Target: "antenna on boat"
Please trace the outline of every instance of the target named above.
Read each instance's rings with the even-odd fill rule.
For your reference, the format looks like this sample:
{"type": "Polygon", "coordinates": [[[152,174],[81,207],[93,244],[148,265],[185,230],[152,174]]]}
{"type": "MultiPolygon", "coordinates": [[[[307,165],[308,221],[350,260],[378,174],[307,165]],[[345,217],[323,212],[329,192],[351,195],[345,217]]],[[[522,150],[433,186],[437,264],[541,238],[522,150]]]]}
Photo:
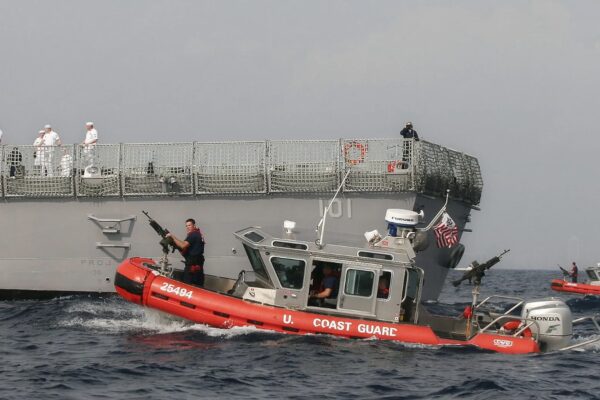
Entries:
{"type": "Polygon", "coordinates": [[[323,240],[325,230],[325,226],[326,218],[328,214],[329,210],[344,184],[351,171],[351,168],[349,168],[344,177],[336,192],[326,208],[324,210],[323,215],[317,226],[316,231],[319,236],[320,237],[315,240],[315,244],[321,249],[322,249],[324,245],[323,240]]]}

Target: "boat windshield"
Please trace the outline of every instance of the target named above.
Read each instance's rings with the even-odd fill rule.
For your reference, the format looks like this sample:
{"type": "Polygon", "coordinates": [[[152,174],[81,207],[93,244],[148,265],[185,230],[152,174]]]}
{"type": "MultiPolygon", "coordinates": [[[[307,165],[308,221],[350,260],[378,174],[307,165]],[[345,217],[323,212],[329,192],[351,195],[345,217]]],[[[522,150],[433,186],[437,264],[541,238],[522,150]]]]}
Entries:
{"type": "Polygon", "coordinates": [[[305,269],[305,262],[302,260],[279,257],[271,257],[271,263],[283,288],[297,289],[301,289],[303,285],[305,269]]]}
{"type": "Polygon", "coordinates": [[[592,281],[596,281],[600,280],[600,270],[589,268],[591,269],[587,269],[586,271],[590,280],[592,281]]]}
{"type": "Polygon", "coordinates": [[[248,258],[255,273],[263,279],[270,282],[267,271],[266,270],[259,251],[250,247],[245,244],[243,244],[245,250],[247,254],[248,258]]]}

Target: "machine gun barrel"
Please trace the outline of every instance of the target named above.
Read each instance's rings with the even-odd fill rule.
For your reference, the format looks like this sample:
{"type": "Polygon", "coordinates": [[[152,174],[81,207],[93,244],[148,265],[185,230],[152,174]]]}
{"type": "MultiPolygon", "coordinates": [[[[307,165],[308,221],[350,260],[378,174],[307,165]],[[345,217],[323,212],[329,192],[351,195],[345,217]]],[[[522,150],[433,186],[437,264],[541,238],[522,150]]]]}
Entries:
{"type": "Polygon", "coordinates": [[[162,239],[160,243],[163,249],[163,253],[168,253],[169,248],[170,246],[173,253],[176,248],[175,244],[172,238],[167,236],[169,230],[163,228],[159,223],[149,216],[148,212],[142,210],[142,213],[149,219],[149,224],[156,232],[162,239]]]}
{"type": "Polygon", "coordinates": [[[565,276],[569,276],[570,278],[571,274],[571,273],[557,264],[561,271],[562,271],[564,277],[565,276]]]}
{"type": "Polygon", "coordinates": [[[474,267],[470,270],[464,273],[461,278],[452,282],[455,287],[459,286],[464,280],[470,280],[474,278],[476,281],[476,283],[479,283],[484,275],[485,270],[489,269],[500,261],[503,256],[511,250],[509,248],[498,255],[493,257],[484,263],[474,267]]]}

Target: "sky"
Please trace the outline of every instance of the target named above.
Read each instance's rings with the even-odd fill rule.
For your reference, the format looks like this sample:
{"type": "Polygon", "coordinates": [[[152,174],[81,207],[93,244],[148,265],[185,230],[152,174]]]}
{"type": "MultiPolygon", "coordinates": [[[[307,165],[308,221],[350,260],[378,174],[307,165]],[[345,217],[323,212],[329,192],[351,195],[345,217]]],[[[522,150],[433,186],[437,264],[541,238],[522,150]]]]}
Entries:
{"type": "Polygon", "coordinates": [[[0,129],[4,130],[3,144],[31,144],[42,125],[51,123],[66,144],[83,141],[85,121],[94,120],[102,143],[136,142],[366,138],[394,138],[407,121],[412,121],[421,138],[475,156],[479,159],[484,181],[481,211],[474,211],[463,241],[467,248],[463,262],[487,259],[506,247],[512,250],[502,261],[503,268],[556,268],[577,260],[579,267],[600,263],[599,167],[600,63],[600,1],[496,1],[476,0],[436,1],[202,1],[110,0],[96,1],[0,0],[0,129]]]}

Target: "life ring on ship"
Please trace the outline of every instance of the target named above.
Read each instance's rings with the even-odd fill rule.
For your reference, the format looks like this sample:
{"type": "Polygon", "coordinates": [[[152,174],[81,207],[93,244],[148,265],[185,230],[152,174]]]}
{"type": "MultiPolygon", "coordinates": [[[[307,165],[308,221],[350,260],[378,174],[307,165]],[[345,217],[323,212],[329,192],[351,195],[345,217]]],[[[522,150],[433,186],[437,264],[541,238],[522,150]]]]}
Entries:
{"type": "MultiPolygon", "coordinates": [[[[506,322],[502,327],[503,330],[510,333],[515,332],[522,327],[521,321],[517,320],[513,320],[506,322]]],[[[532,337],[532,333],[530,328],[525,328],[520,334],[524,337],[532,337]]]]}
{"type": "Polygon", "coordinates": [[[354,165],[356,165],[363,162],[365,158],[367,151],[367,146],[355,141],[351,141],[344,145],[344,156],[347,163],[354,165]],[[353,154],[349,154],[357,152],[359,156],[355,157],[353,154]]]}
{"type": "Polygon", "coordinates": [[[459,243],[450,253],[449,260],[447,266],[452,269],[454,268],[458,265],[462,258],[465,250],[465,246],[464,245],[459,243]]]}

